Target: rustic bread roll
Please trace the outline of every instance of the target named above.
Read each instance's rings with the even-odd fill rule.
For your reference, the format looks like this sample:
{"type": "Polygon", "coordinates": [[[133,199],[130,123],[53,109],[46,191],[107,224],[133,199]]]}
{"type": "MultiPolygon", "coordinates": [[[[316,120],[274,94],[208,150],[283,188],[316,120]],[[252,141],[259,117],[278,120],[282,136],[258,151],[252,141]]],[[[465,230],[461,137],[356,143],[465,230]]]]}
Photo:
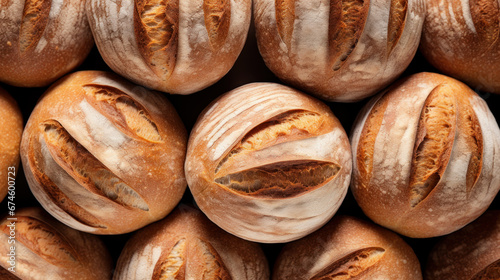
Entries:
{"type": "Polygon", "coordinates": [[[19,149],[23,127],[23,120],[21,112],[15,100],[4,90],[0,87],[0,179],[0,201],[4,199],[8,191],[9,181],[14,182],[18,171],[17,167],[18,167],[20,159],[19,153],[19,149]]]}
{"type": "Polygon", "coordinates": [[[249,29],[251,14],[251,0],[199,0],[189,1],[169,0],[165,1],[153,0],[116,1],[102,0],[87,0],[87,13],[96,43],[103,58],[114,71],[137,83],[154,89],[177,94],[189,94],[210,86],[224,76],[232,67],[243,47],[249,29]]]}
{"type": "Polygon", "coordinates": [[[180,200],[186,188],[183,167],[187,138],[186,131],[174,108],[164,96],[129,83],[110,73],[95,71],[84,71],[72,74],[60,80],[45,93],[31,114],[25,129],[21,145],[21,156],[26,176],[32,192],[45,209],[62,222],[78,230],[99,234],[117,234],[132,231],[162,218],[170,212],[180,200]]]}
{"type": "Polygon", "coordinates": [[[356,101],[371,95],[388,85],[402,73],[411,61],[418,47],[425,9],[424,0],[374,0],[370,1],[358,0],[341,1],[337,0],[326,1],[318,0],[254,0],[254,18],[259,49],[268,67],[283,81],[330,101],[356,101]]]}
{"type": "Polygon", "coordinates": [[[394,233],[370,223],[348,216],[335,216],[329,223],[316,232],[297,241],[285,245],[276,262],[273,273],[273,280],[309,280],[332,279],[360,279],[411,280],[422,279],[419,261],[410,246],[394,233]]]}
{"type": "Polygon", "coordinates": [[[0,81],[13,85],[23,87],[38,87],[48,85],[83,62],[93,46],[93,39],[85,13],[85,1],[77,0],[18,0],[14,1],[1,1],[0,6],[1,19],[0,24],[0,81]]]}
{"type": "Polygon", "coordinates": [[[435,67],[444,73],[465,82],[475,89],[497,93],[500,93],[500,41],[498,40],[500,32],[500,15],[499,2],[495,0],[482,0],[478,1],[472,0],[461,1],[441,0],[426,0],[427,6],[427,13],[424,23],[421,46],[421,51],[429,62],[435,67]]]}
{"type": "Polygon", "coordinates": [[[430,73],[419,73],[400,81],[386,92],[372,99],[359,115],[354,127],[351,141],[354,161],[351,187],[356,200],[367,216],[377,223],[410,237],[430,237],[442,235],[455,231],[475,219],[487,209],[500,188],[500,131],[496,121],[483,99],[461,82],[442,75],[430,73]]]}
{"type": "Polygon", "coordinates": [[[496,210],[486,212],[478,219],[457,232],[445,237],[433,248],[428,259],[425,273],[426,279],[439,280],[459,279],[468,280],[491,280],[500,279],[500,211],[496,210]]]}
{"type": "Polygon", "coordinates": [[[5,271],[0,273],[1,279],[7,279],[40,280],[44,279],[57,280],[77,279],[82,280],[98,280],[111,279],[112,265],[112,260],[103,242],[96,236],[87,233],[83,233],[68,227],[57,221],[40,208],[26,208],[16,211],[15,217],[5,216],[0,222],[0,265],[7,270],[15,270],[14,278],[3,278],[2,273],[12,273],[5,271]],[[13,217],[17,220],[7,220],[13,217]],[[16,247],[13,251],[11,247],[16,247]]]}
{"type": "Polygon", "coordinates": [[[334,215],[345,197],[350,179],[352,161],[348,139],[340,123],[327,106],[321,102],[286,86],[269,83],[253,83],[238,88],[227,93],[209,105],[199,118],[190,136],[185,167],[188,184],[199,207],[212,221],[227,231],[245,239],[265,243],[285,242],[300,238],[322,226],[334,215]]]}
{"type": "Polygon", "coordinates": [[[165,219],[149,226],[137,232],[126,244],[119,258],[113,280],[118,280],[122,279],[127,280],[175,279],[182,280],[186,279],[257,280],[269,280],[269,270],[267,261],[263,252],[259,245],[240,239],[225,232],[212,223],[199,211],[191,207],[181,205],[170,215],[165,219]]]}

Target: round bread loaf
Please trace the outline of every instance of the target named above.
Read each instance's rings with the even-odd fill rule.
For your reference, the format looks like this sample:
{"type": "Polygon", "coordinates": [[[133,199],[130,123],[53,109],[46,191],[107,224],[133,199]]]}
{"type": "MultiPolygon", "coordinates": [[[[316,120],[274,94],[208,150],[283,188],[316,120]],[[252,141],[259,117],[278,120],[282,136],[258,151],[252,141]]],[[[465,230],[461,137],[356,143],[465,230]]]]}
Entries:
{"type": "Polygon", "coordinates": [[[500,33],[500,15],[499,2],[495,0],[465,0],[461,1],[441,0],[427,0],[427,13],[422,34],[421,51],[431,64],[445,74],[449,75],[469,84],[473,89],[491,92],[500,93],[500,40],[498,40],[500,33]]]}
{"type": "Polygon", "coordinates": [[[14,1],[1,1],[0,6],[0,12],[1,16],[0,27],[0,81],[19,87],[39,87],[48,85],[73,69],[83,62],[93,46],[93,39],[85,13],[85,1],[77,0],[16,0],[14,1]]]}
{"type": "Polygon", "coordinates": [[[87,13],[94,37],[102,57],[114,71],[136,83],[161,91],[178,94],[189,94],[208,87],[224,76],[232,67],[244,45],[250,24],[251,14],[251,0],[201,0],[187,1],[171,0],[167,1],[153,0],[116,1],[102,0],[87,0],[87,13]]]}
{"type": "Polygon", "coordinates": [[[305,280],[340,279],[373,279],[396,280],[423,280],[418,259],[410,246],[394,233],[370,223],[348,216],[335,216],[329,223],[319,230],[297,241],[285,245],[276,262],[273,273],[272,280],[305,280]]]}
{"type": "Polygon", "coordinates": [[[254,18],[259,49],[267,66],[283,81],[326,100],[349,102],[356,101],[374,94],[389,84],[401,74],[410,63],[418,48],[425,10],[424,0],[374,0],[370,1],[360,0],[350,0],[346,1],[334,0],[327,1],[319,0],[254,0],[254,18]]]}
{"type": "Polygon", "coordinates": [[[23,128],[23,120],[21,112],[15,100],[4,90],[0,87],[0,179],[0,201],[4,199],[8,191],[9,183],[13,184],[17,175],[19,162],[20,161],[19,150],[23,128]]]}
{"type": "Polygon", "coordinates": [[[0,222],[0,265],[6,270],[0,273],[1,279],[7,279],[40,280],[44,279],[57,280],[77,279],[82,280],[96,280],[111,279],[112,267],[112,260],[103,242],[96,236],[69,228],[56,220],[40,208],[25,208],[16,210],[15,217],[4,217],[0,222]],[[15,218],[15,220],[8,220],[8,218],[15,218]],[[5,278],[3,274],[10,275],[5,278]]]}
{"type": "Polygon", "coordinates": [[[199,207],[213,222],[227,231],[245,239],[266,243],[285,242],[300,238],[322,226],[334,215],[345,197],[349,185],[352,163],[349,142],[344,130],[338,120],[324,103],[286,86],[270,83],[254,83],[242,86],[227,93],[207,107],[198,120],[190,136],[185,167],[188,184],[199,207]]]}
{"type": "Polygon", "coordinates": [[[209,221],[203,213],[191,207],[180,205],[174,212],[165,219],[149,226],[137,232],[126,244],[119,258],[113,280],[129,280],[176,279],[180,280],[189,279],[252,280],[269,280],[269,274],[268,263],[262,250],[258,244],[240,239],[225,232],[209,221]]]}
{"type": "Polygon", "coordinates": [[[500,186],[500,130],[485,101],[463,83],[442,75],[430,73],[420,73],[402,80],[386,91],[371,100],[360,113],[355,123],[351,140],[354,162],[351,188],[356,200],[367,216],[377,223],[407,236],[423,238],[447,234],[464,226],[478,217],[487,209],[499,190],[500,186]]]}
{"type": "Polygon", "coordinates": [[[64,223],[78,230],[100,234],[117,234],[132,231],[165,217],[179,202],[186,188],[183,166],[187,139],[186,131],[174,108],[164,96],[129,83],[111,73],[95,71],[81,71],[67,76],[56,83],[44,94],[28,120],[21,143],[21,156],[26,177],[33,194],[47,211],[64,223]]]}
{"type": "Polygon", "coordinates": [[[485,213],[478,219],[464,228],[445,237],[433,248],[428,259],[425,273],[426,279],[439,280],[459,279],[468,280],[493,280],[500,279],[500,210],[492,210],[485,213]]]}

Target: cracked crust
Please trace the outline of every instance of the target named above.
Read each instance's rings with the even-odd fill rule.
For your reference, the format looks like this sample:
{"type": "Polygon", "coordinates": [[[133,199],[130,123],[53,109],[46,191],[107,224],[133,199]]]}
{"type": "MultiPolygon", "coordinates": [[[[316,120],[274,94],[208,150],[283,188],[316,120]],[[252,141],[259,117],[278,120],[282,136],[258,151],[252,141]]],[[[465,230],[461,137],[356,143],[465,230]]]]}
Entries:
{"type": "Polygon", "coordinates": [[[356,161],[353,173],[352,188],[353,194],[366,215],[378,223],[410,237],[432,237],[447,234],[460,228],[476,218],[489,206],[499,189],[497,182],[500,178],[494,171],[500,163],[499,153],[500,143],[500,130],[489,109],[478,95],[465,85],[458,81],[442,75],[430,73],[419,73],[402,80],[371,102],[362,112],[355,123],[351,140],[354,157],[356,161]]]}
{"type": "Polygon", "coordinates": [[[348,216],[335,216],[329,223],[319,230],[304,238],[285,245],[277,258],[273,271],[273,280],[293,280],[297,279],[324,280],[367,279],[421,280],[422,276],[418,259],[410,246],[394,233],[370,223],[348,216]]]}
{"type": "Polygon", "coordinates": [[[142,275],[151,279],[174,279],[178,280],[191,279],[224,280],[238,279],[247,280],[262,280],[269,279],[269,268],[263,252],[258,244],[243,240],[231,235],[219,228],[205,217],[202,212],[186,205],[180,205],[172,214],[160,222],[149,226],[137,232],[126,244],[118,260],[114,280],[129,279],[134,275],[142,275]]]}
{"type": "Polygon", "coordinates": [[[46,209],[61,221],[79,230],[100,234],[115,234],[129,232],[162,218],[170,212],[180,200],[185,190],[186,184],[183,173],[186,141],[186,130],[172,105],[161,95],[129,83],[110,73],[95,71],[75,72],[50,88],[40,100],[28,121],[21,147],[24,168],[29,185],[35,196],[46,209]]]}
{"type": "Polygon", "coordinates": [[[243,86],[227,93],[207,107],[200,117],[191,134],[185,168],[189,186],[198,205],[211,220],[226,230],[245,239],[262,242],[284,242],[302,237],[324,224],[336,212],[345,195],[352,166],[347,137],[339,122],[325,104],[288,87],[270,83],[255,83],[243,86]],[[310,207],[312,202],[322,207],[310,207]]]}

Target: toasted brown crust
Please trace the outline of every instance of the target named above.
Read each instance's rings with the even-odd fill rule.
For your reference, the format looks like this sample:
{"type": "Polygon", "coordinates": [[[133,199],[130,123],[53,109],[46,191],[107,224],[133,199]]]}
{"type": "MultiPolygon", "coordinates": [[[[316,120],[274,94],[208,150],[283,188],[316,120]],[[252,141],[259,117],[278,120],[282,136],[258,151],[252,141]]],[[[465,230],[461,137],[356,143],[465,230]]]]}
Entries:
{"type": "Polygon", "coordinates": [[[315,280],[346,279],[402,279],[406,280],[413,279],[422,279],[418,258],[409,246],[397,235],[387,230],[370,223],[348,216],[335,216],[329,223],[319,230],[299,240],[286,244],[276,260],[272,280],[285,280],[306,279],[315,280]]]}
{"type": "MultiPolygon", "coordinates": [[[[0,222],[0,238],[5,244],[0,247],[2,254],[6,256],[10,246],[7,242],[12,233],[9,232],[13,229],[8,225],[15,224],[16,250],[16,258],[15,275],[21,279],[48,278],[54,279],[59,278],[75,278],[84,280],[111,279],[112,261],[106,247],[98,237],[72,229],[62,224],[53,218],[41,208],[25,208],[16,210],[15,222],[4,217],[0,222]]],[[[1,266],[8,267],[8,257],[1,257],[0,262],[1,266]]]]}
{"type": "Polygon", "coordinates": [[[281,39],[286,45],[288,50],[290,50],[293,30],[295,18],[295,0],[275,0],[276,14],[276,22],[279,35],[281,39]]]}
{"type": "Polygon", "coordinates": [[[179,14],[179,4],[178,0],[136,0],[134,12],[134,30],[137,40],[139,49],[147,63],[161,79],[167,79],[172,73],[175,67],[178,44],[179,14]]]}
{"type": "Polygon", "coordinates": [[[4,90],[0,87],[0,153],[2,156],[0,160],[0,178],[5,178],[0,184],[0,202],[4,199],[8,192],[9,181],[14,182],[17,174],[20,158],[19,151],[20,141],[23,129],[23,120],[21,112],[15,100],[4,90]]]}
{"type": "Polygon", "coordinates": [[[329,54],[330,66],[334,71],[338,71],[348,58],[356,46],[363,31],[368,15],[370,0],[343,0],[339,1],[335,0],[331,0],[330,5],[329,40],[330,44],[329,49],[330,50],[329,54]]]}
{"type": "Polygon", "coordinates": [[[250,24],[251,14],[251,0],[204,0],[185,2],[177,0],[138,0],[127,2],[123,1],[89,0],[87,4],[87,13],[94,37],[102,57],[114,71],[134,82],[150,88],[174,94],[190,94],[208,87],[220,79],[231,69],[244,45],[250,24]],[[119,28],[115,23],[120,22],[119,28]]]}
{"type": "Polygon", "coordinates": [[[225,43],[227,37],[229,33],[229,29],[231,20],[231,4],[230,0],[204,0],[203,5],[205,24],[208,34],[210,43],[213,49],[216,51],[220,50],[225,43]]]}
{"type": "Polygon", "coordinates": [[[90,51],[93,45],[93,39],[85,13],[85,1],[75,0],[70,0],[62,2],[51,0],[27,0],[25,1],[4,1],[0,8],[0,13],[4,14],[2,36],[0,40],[0,81],[18,87],[38,87],[47,86],[82,63],[90,51]]]}
{"type": "Polygon", "coordinates": [[[397,78],[411,61],[418,47],[424,18],[425,5],[423,0],[394,0],[390,1],[372,0],[342,0],[320,1],[298,0],[289,1],[273,0],[255,0],[253,13],[259,50],[266,64],[275,75],[287,84],[329,101],[352,102],[368,97],[383,89],[397,78]]]}
{"type": "Polygon", "coordinates": [[[498,279],[500,270],[500,237],[498,233],[500,229],[500,211],[496,210],[486,212],[478,219],[458,231],[446,236],[441,239],[432,250],[429,255],[425,273],[426,279],[444,280],[449,279],[484,280],[498,279]]]}
{"type": "Polygon", "coordinates": [[[48,211],[63,222],[80,230],[103,234],[124,233],[141,227],[165,216],[180,200],[186,187],[183,173],[186,139],[186,132],[179,117],[169,102],[161,95],[133,85],[109,73],[94,71],[76,72],[62,80],[47,91],[35,108],[28,122],[22,146],[23,162],[30,187],[37,198],[48,211]]]}
{"type": "Polygon", "coordinates": [[[188,184],[198,205],[211,220],[229,232],[246,239],[262,242],[283,242],[301,237],[323,224],[333,215],[343,199],[352,163],[343,128],[325,104],[288,87],[270,83],[256,83],[243,86],[225,94],[208,106],[201,115],[191,134],[188,147],[188,154],[185,166],[188,184]],[[308,207],[313,201],[323,207],[308,207]]]}
{"type": "Polygon", "coordinates": [[[179,280],[190,279],[225,280],[237,279],[248,280],[262,280],[269,279],[269,268],[263,252],[258,244],[242,240],[225,232],[209,221],[200,211],[188,206],[181,205],[165,219],[149,226],[137,232],[126,244],[118,260],[114,280],[129,279],[134,275],[144,275],[153,279],[174,279],[179,280]],[[143,265],[146,260],[147,265],[143,265]]]}
{"type": "Polygon", "coordinates": [[[390,14],[389,18],[387,39],[388,49],[388,53],[389,55],[397,44],[403,33],[406,21],[408,9],[408,0],[391,0],[390,14]]]}
{"type": "Polygon", "coordinates": [[[429,62],[441,72],[465,82],[475,90],[500,93],[500,75],[497,70],[499,66],[500,48],[500,11],[498,2],[494,0],[472,0],[470,1],[429,1],[427,14],[422,35],[421,51],[429,62]],[[448,9],[442,9],[445,5],[448,9]]]}
{"type": "Polygon", "coordinates": [[[49,19],[48,15],[50,10],[52,0],[26,0],[25,3],[20,29],[19,40],[19,44],[20,52],[23,53],[34,48],[38,43],[43,33],[49,19]]]}
{"type": "Polygon", "coordinates": [[[402,80],[381,96],[374,99],[362,112],[354,126],[352,140],[352,146],[356,161],[352,184],[353,194],[363,210],[371,219],[402,234],[413,237],[431,237],[449,233],[462,227],[480,215],[490,204],[499,188],[495,183],[497,176],[493,170],[500,161],[498,157],[500,131],[496,122],[482,99],[468,87],[458,81],[442,75],[430,73],[419,73],[402,80]],[[380,109],[382,102],[388,102],[382,114],[380,109]]]}

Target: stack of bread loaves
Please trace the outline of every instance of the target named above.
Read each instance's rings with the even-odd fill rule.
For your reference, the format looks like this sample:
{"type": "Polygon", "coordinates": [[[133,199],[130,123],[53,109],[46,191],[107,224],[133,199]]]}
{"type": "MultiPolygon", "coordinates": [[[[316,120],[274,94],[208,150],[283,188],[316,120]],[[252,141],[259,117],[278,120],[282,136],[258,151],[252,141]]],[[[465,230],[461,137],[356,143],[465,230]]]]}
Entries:
{"type": "Polygon", "coordinates": [[[495,0],[199,0],[0,0],[0,200],[0,279],[205,280],[267,280],[386,279],[391,280],[500,279],[499,235],[500,145],[499,111],[500,94],[500,4],[495,0]]]}

